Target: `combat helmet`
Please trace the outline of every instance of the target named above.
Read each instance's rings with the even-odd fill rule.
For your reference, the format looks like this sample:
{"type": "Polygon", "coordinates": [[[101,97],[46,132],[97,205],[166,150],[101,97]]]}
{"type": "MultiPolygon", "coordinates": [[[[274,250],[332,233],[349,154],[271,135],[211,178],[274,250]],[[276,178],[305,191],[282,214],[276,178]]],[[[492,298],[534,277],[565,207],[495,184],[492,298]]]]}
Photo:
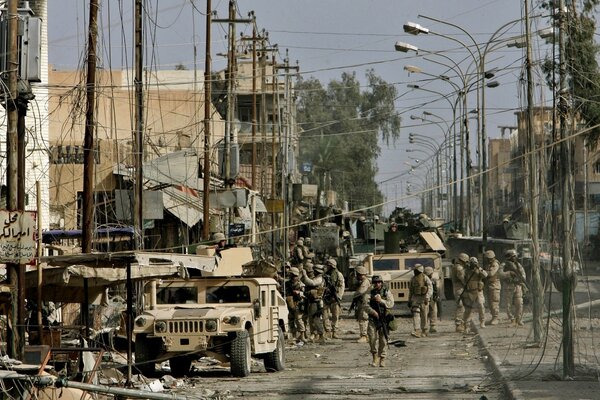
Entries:
{"type": "Polygon", "coordinates": [[[495,258],[495,254],[493,250],[488,250],[484,252],[484,257],[490,259],[491,259],[495,258]]]}
{"type": "Polygon", "coordinates": [[[465,263],[469,261],[469,256],[465,253],[460,253],[457,258],[462,262],[466,262],[465,263]]]}
{"type": "Polygon", "coordinates": [[[324,266],[321,264],[316,264],[315,266],[314,264],[313,271],[317,274],[322,274],[324,271],[324,266]]]}

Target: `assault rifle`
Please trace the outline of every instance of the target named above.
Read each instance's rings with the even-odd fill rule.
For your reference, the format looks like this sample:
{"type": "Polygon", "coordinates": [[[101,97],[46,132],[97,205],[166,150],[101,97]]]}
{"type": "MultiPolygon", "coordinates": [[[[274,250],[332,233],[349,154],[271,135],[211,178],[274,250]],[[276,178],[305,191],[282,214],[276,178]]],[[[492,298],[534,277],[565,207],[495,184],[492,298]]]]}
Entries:
{"type": "Polygon", "coordinates": [[[336,288],[329,274],[324,274],[323,276],[325,284],[325,289],[324,298],[336,300],[334,301],[340,305],[341,305],[341,299],[338,297],[336,288]]]}
{"type": "Polygon", "coordinates": [[[370,304],[378,314],[378,317],[375,323],[376,330],[378,331],[382,330],[386,341],[389,339],[389,335],[387,323],[386,318],[386,308],[384,304],[372,300],[370,304]]]}

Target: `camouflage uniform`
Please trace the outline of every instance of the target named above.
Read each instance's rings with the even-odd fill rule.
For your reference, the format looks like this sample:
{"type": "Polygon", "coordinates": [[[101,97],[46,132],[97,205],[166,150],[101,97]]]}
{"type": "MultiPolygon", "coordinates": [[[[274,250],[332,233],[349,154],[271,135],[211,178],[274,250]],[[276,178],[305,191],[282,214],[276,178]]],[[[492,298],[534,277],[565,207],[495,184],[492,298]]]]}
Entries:
{"type": "Polygon", "coordinates": [[[366,277],[367,272],[366,268],[362,266],[356,267],[357,278],[360,282],[359,286],[354,293],[353,302],[355,305],[355,317],[358,321],[360,338],[356,341],[366,343],[367,341],[368,315],[365,310],[365,306],[368,300],[369,291],[371,286],[371,281],[366,277]]]}
{"type": "Polygon", "coordinates": [[[335,259],[330,259],[325,262],[325,264],[328,268],[328,270],[324,277],[325,279],[326,285],[324,297],[324,311],[323,318],[326,334],[331,336],[331,338],[339,338],[336,331],[341,312],[341,303],[345,287],[345,283],[343,274],[337,270],[337,263],[335,259]]]}
{"type": "Polygon", "coordinates": [[[306,304],[304,293],[304,286],[301,282],[299,277],[300,273],[297,267],[292,267],[290,270],[290,278],[286,283],[286,301],[289,313],[288,318],[291,333],[296,340],[300,341],[304,341],[307,339],[305,326],[303,318],[305,312],[306,304]]]}
{"type": "Polygon", "coordinates": [[[429,303],[429,313],[428,317],[429,323],[429,332],[432,333],[438,332],[437,331],[436,327],[438,319],[438,309],[439,291],[442,286],[441,280],[438,272],[433,269],[433,267],[425,267],[424,271],[427,277],[431,280],[433,288],[433,294],[429,303]]]}
{"type": "Polygon", "coordinates": [[[305,293],[309,301],[308,310],[308,321],[311,328],[311,332],[316,335],[316,340],[323,343],[325,339],[324,335],[323,320],[323,298],[322,298],[324,290],[323,267],[324,266],[316,264],[313,268],[315,276],[311,280],[304,269],[302,273],[302,281],[305,285],[305,293]]]}
{"type": "Polygon", "coordinates": [[[412,313],[414,330],[411,335],[418,338],[422,336],[427,336],[428,332],[428,321],[429,303],[433,293],[433,286],[431,280],[424,273],[424,267],[420,264],[416,264],[413,271],[414,275],[411,279],[409,286],[409,305],[412,313]]]}
{"type": "Polygon", "coordinates": [[[495,253],[491,250],[489,250],[484,253],[484,268],[488,275],[484,280],[484,289],[492,318],[489,325],[494,325],[498,324],[500,309],[501,280],[500,277],[500,265],[498,261],[495,257],[495,253]]]}
{"type": "Polygon", "coordinates": [[[523,313],[523,287],[526,280],[526,274],[524,269],[521,264],[517,261],[517,254],[515,250],[508,250],[505,254],[506,260],[503,264],[503,269],[501,276],[503,280],[503,288],[505,289],[507,296],[507,313],[508,317],[511,322],[521,326],[523,325],[522,319],[523,313]]]}
{"type": "Polygon", "coordinates": [[[306,251],[304,248],[304,242],[303,238],[299,238],[296,242],[294,248],[293,248],[291,257],[292,265],[300,268],[301,269],[305,261],[305,257],[306,251]]]}
{"type": "Polygon", "coordinates": [[[465,280],[464,284],[465,290],[462,296],[465,309],[463,316],[464,330],[468,331],[469,322],[473,308],[476,308],[479,314],[480,325],[481,329],[485,327],[485,314],[483,288],[484,286],[483,279],[488,276],[486,271],[479,267],[478,259],[475,257],[471,257],[469,263],[465,269],[465,280]]]}
{"type": "Polygon", "coordinates": [[[373,284],[368,297],[368,301],[365,306],[365,311],[369,316],[367,332],[370,349],[373,357],[372,366],[376,366],[385,367],[385,360],[387,353],[388,342],[387,323],[387,315],[394,305],[394,300],[393,295],[390,291],[383,287],[383,279],[379,276],[373,276],[373,284]]]}
{"type": "Polygon", "coordinates": [[[462,299],[462,295],[464,290],[464,268],[470,257],[464,253],[460,253],[452,266],[451,273],[451,279],[453,288],[453,292],[456,303],[455,324],[457,332],[462,332],[464,329],[463,319],[464,311],[464,307],[462,299]]]}

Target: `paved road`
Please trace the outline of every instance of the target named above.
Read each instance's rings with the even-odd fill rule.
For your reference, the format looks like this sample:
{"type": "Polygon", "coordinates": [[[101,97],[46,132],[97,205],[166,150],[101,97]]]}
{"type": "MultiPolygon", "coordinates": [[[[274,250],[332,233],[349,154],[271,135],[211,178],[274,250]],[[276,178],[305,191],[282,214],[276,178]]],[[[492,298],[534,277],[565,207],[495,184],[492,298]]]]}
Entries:
{"type": "Polygon", "coordinates": [[[347,318],[342,319],[342,338],[328,341],[325,345],[311,344],[300,346],[289,346],[286,352],[287,370],[279,373],[265,373],[261,361],[256,361],[251,377],[240,379],[230,377],[228,369],[216,366],[209,367],[198,364],[201,370],[194,373],[188,384],[197,388],[183,387],[179,393],[197,398],[207,395],[206,390],[215,391],[215,396],[230,396],[234,398],[261,399],[266,398],[291,399],[356,399],[360,398],[379,399],[401,398],[420,399],[479,399],[483,393],[489,400],[502,399],[502,387],[486,367],[486,359],[481,353],[476,336],[455,334],[453,322],[447,319],[440,324],[440,332],[423,339],[410,338],[411,320],[405,317],[400,319],[399,329],[392,333],[391,339],[405,339],[406,347],[390,347],[388,357],[388,368],[370,367],[371,356],[367,344],[355,343],[357,326],[353,319],[347,318]]]}

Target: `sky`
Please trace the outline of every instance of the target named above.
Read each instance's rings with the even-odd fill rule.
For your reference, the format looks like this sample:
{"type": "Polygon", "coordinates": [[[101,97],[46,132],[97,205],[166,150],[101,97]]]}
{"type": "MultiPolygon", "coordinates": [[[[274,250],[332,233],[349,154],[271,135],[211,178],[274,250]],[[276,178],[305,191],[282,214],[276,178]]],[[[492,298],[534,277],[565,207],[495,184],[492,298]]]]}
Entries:
{"type": "MultiPolygon", "coordinates": [[[[500,86],[485,91],[486,131],[489,138],[501,137],[499,126],[516,126],[515,111],[524,106],[524,93],[521,79],[524,50],[504,46],[511,40],[523,34],[523,1],[511,0],[303,0],[299,1],[273,0],[238,0],[239,18],[246,18],[249,11],[255,11],[258,27],[268,32],[270,44],[278,44],[281,60],[287,53],[292,64],[297,60],[301,76],[318,78],[324,85],[332,79],[339,79],[343,72],[354,72],[363,82],[366,69],[371,69],[386,81],[395,85],[398,91],[396,107],[403,120],[399,139],[388,147],[384,142],[378,164],[377,180],[386,198],[385,216],[396,206],[406,206],[416,211],[419,207],[418,199],[406,195],[406,190],[410,185],[414,194],[426,179],[428,145],[409,145],[409,133],[427,136],[427,141],[443,142],[446,124],[452,125],[452,103],[456,97],[455,86],[438,77],[447,75],[456,85],[461,74],[466,77],[472,76],[474,57],[479,60],[475,43],[483,53],[486,43],[492,43],[485,54],[485,70],[497,68],[495,78],[500,86]],[[414,36],[404,32],[403,25],[409,21],[417,23],[430,30],[430,34],[414,36]],[[419,51],[404,53],[393,50],[396,40],[418,47],[419,51]],[[450,60],[458,64],[462,72],[454,72],[441,64],[449,64],[450,60]],[[424,73],[409,73],[403,68],[408,65],[419,67],[424,73]],[[413,119],[425,112],[433,115],[423,117],[433,122],[413,119]],[[409,175],[410,164],[417,167],[409,175]],[[410,89],[409,85],[418,85],[420,89],[410,89]]],[[[152,22],[153,29],[147,29],[147,49],[145,53],[146,64],[162,69],[172,69],[179,63],[202,71],[204,65],[206,1],[176,0],[165,1],[145,0],[152,22]]],[[[86,1],[76,0],[48,1],[49,61],[55,69],[70,70],[82,65],[88,10],[86,1]]],[[[131,67],[133,52],[130,39],[133,28],[132,10],[133,0],[122,1],[101,1],[101,29],[102,67],[131,67]]],[[[226,25],[213,24],[211,45],[214,71],[225,68],[226,58],[220,55],[227,50],[226,25]]],[[[228,1],[212,0],[212,7],[219,19],[227,17],[228,1]]],[[[534,39],[534,59],[546,56],[549,46],[539,39],[534,39]]],[[[534,32],[550,25],[547,18],[537,17],[532,20],[534,32]]],[[[470,110],[477,108],[477,95],[473,89],[467,96],[470,110]]],[[[236,24],[237,34],[251,35],[251,25],[236,24]]],[[[536,87],[538,102],[543,102],[544,87],[539,83],[536,87]]],[[[529,13],[535,17],[545,11],[535,8],[529,13]]],[[[478,163],[473,139],[473,162],[478,163]]],[[[476,133],[478,127],[473,119],[471,130],[476,133]]],[[[541,84],[543,78],[536,75],[536,79],[541,84]]]]}

